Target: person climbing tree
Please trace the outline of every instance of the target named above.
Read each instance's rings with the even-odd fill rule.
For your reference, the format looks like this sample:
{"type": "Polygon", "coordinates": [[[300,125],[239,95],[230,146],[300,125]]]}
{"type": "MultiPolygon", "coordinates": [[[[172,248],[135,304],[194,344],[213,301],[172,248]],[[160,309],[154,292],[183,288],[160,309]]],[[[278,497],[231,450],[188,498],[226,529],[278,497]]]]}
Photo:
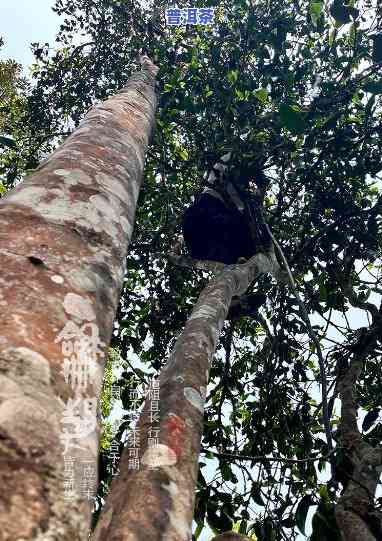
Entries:
{"type": "MultiPolygon", "coordinates": [[[[231,157],[231,152],[221,157],[220,161],[214,165],[207,178],[207,187],[203,189],[202,193],[196,196],[195,202],[185,210],[182,227],[185,244],[192,258],[198,259],[216,261],[228,264],[237,263],[240,258],[247,259],[253,256],[257,252],[265,249],[271,245],[271,240],[264,225],[261,208],[255,196],[249,189],[250,176],[235,178],[227,163],[231,157]]],[[[257,172],[255,181],[261,177],[261,173],[257,172]]]]}

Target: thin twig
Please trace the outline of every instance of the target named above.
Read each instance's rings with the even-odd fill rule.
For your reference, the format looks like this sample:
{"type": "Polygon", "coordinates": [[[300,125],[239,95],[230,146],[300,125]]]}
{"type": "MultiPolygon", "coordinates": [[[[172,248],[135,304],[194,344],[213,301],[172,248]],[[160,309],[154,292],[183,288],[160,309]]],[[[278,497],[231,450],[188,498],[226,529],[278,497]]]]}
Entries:
{"type": "Polygon", "coordinates": [[[206,454],[210,453],[219,458],[230,458],[240,460],[247,460],[261,462],[279,462],[289,464],[299,463],[314,462],[320,460],[328,460],[335,451],[340,448],[336,448],[331,450],[327,455],[323,456],[312,457],[308,457],[304,459],[290,459],[279,457],[254,456],[237,454],[225,453],[221,453],[205,449],[203,449],[200,451],[206,454]]]}
{"type": "Polygon", "coordinates": [[[320,371],[320,376],[322,388],[322,402],[323,418],[327,443],[329,452],[333,449],[329,416],[328,408],[326,375],[325,364],[320,344],[318,339],[311,325],[308,313],[296,287],[294,279],[282,249],[277,240],[276,240],[267,224],[266,225],[267,229],[277,249],[282,260],[289,279],[289,281],[291,288],[299,306],[301,312],[301,316],[307,327],[308,333],[316,348],[320,371]]]}

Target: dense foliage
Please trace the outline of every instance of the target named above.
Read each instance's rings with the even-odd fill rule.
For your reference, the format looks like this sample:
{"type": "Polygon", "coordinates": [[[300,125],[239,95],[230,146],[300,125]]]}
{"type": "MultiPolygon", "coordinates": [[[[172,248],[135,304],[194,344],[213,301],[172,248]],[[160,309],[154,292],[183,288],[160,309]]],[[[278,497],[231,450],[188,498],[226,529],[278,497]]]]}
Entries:
{"type": "MultiPolygon", "coordinates": [[[[160,370],[207,277],[200,272],[175,268],[166,261],[175,234],[180,232],[181,214],[202,183],[203,172],[220,156],[230,149],[239,168],[265,171],[264,200],[266,218],[285,253],[322,345],[327,375],[332,426],[335,432],[339,413],[336,382],[346,369],[348,360],[357,356],[368,338],[373,338],[357,386],[358,404],[367,414],[363,421],[364,439],[372,445],[381,445],[382,427],[378,420],[382,387],[379,371],[381,330],[376,324],[381,292],[381,236],[377,226],[382,203],[380,192],[382,116],[382,6],[375,0],[321,2],[301,0],[217,1],[217,21],[213,27],[166,27],[163,14],[168,3],[156,2],[153,10],[130,0],[56,0],[56,11],[63,18],[54,52],[46,45],[36,44],[32,86],[25,90],[23,112],[10,119],[5,135],[14,137],[17,149],[7,147],[0,156],[2,177],[9,185],[41,159],[78,122],[91,104],[118,91],[135,68],[138,51],[145,48],[160,68],[158,78],[159,106],[157,127],[147,158],[145,180],[139,201],[133,242],[128,259],[128,270],[118,316],[119,327],[114,341],[128,360],[134,352],[148,369],[160,370]]],[[[310,340],[291,291],[265,276],[255,285],[269,298],[259,320],[243,319],[225,325],[211,374],[195,518],[200,528],[206,520],[214,531],[227,531],[233,524],[262,541],[293,539],[304,530],[308,509],[319,506],[313,520],[312,541],[339,539],[332,510],[350,475],[341,465],[347,453],[337,451],[333,478],[330,473],[327,442],[324,438],[317,352],[310,340]]],[[[128,385],[133,376],[145,379],[145,372],[129,366],[125,369],[123,402],[128,407],[128,385]]],[[[103,455],[102,474],[105,480],[107,457],[103,455]]]]}

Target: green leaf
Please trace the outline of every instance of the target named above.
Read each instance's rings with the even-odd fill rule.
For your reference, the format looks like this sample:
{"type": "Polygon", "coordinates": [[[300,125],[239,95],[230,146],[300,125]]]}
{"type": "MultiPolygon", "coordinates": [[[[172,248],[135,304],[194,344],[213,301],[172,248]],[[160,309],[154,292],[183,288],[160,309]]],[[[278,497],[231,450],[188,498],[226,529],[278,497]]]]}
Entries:
{"type": "Polygon", "coordinates": [[[10,148],[17,148],[17,146],[14,140],[8,137],[2,136],[0,136],[0,146],[6,146],[10,148]]]}
{"type": "Polygon", "coordinates": [[[259,89],[254,91],[254,94],[257,99],[263,103],[267,103],[269,98],[268,93],[268,92],[265,88],[261,88],[259,89]]]}
{"type": "Polygon", "coordinates": [[[375,82],[369,82],[364,85],[363,88],[365,91],[374,94],[382,94],[382,80],[375,82]]]}
{"type": "Polygon", "coordinates": [[[296,522],[297,526],[303,535],[305,535],[305,524],[307,515],[309,508],[312,504],[311,496],[309,495],[305,495],[300,501],[297,507],[295,516],[296,518],[296,522]]]}
{"type": "Polygon", "coordinates": [[[204,525],[203,523],[202,523],[198,525],[195,531],[194,536],[196,540],[198,539],[203,529],[204,525]]]}
{"type": "Polygon", "coordinates": [[[329,37],[328,42],[330,47],[332,47],[332,46],[334,42],[335,34],[335,30],[334,30],[329,33],[329,37]]]}
{"type": "Polygon", "coordinates": [[[321,485],[319,489],[319,493],[321,498],[324,502],[326,502],[330,503],[330,499],[328,489],[329,488],[325,485],[321,485]]]}
{"type": "Polygon", "coordinates": [[[225,463],[224,462],[221,466],[221,472],[222,478],[226,481],[230,481],[231,479],[232,473],[230,467],[225,463]]]}
{"type": "Polygon", "coordinates": [[[373,36],[373,49],[372,58],[374,62],[382,62],[382,34],[378,34],[378,35],[373,36]]]}
{"type": "Polygon", "coordinates": [[[309,13],[311,17],[313,25],[316,27],[323,10],[323,3],[321,2],[311,2],[309,6],[309,13]]]}
{"type": "Polygon", "coordinates": [[[341,24],[345,24],[351,21],[350,17],[349,8],[343,4],[342,0],[334,0],[334,1],[330,8],[330,12],[334,19],[341,24]]]}
{"type": "Polygon", "coordinates": [[[228,71],[227,77],[229,81],[233,84],[238,80],[238,72],[237,70],[233,70],[229,72],[228,71]]]}
{"type": "Polygon", "coordinates": [[[368,412],[365,417],[362,424],[362,429],[364,432],[368,431],[377,419],[378,419],[380,410],[379,409],[375,409],[368,412]]]}
{"type": "Polygon", "coordinates": [[[239,100],[239,101],[243,101],[245,100],[245,96],[244,92],[240,91],[242,90],[235,89],[235,93],[239,100]]]}
{"type": "Polygon", "coordinates": [[[194,112],[196,108],[194,103],[193,102],[191,97],[190,96],[186,96],[184,99],[183,104],[185,110],[189,112],[194,112]]]}
{"type": "Polygon", "coordinates": [[[179,156],[185,161],[188,160],[189,155],[187,149],[181,148],[183,149],[179,149],[178,152],[179,156]]]}
{"type": "Polygon", "coordinates": [[[239,526],[238,533],[241,534],[245,535],[247,532],[247,521],[245,520],[241,520],[239,524],[239,526]]]}
{"type": "Polygon", "coordinates": [[[328,292],[325,283],[320,283],[319,288],[320,303],[321,302],[327,302],[328,298],[328,292]]]}
{"type": "Polygon", "coordinates": [[[265,503],[262,497],[261,491],[259,486],[255,485],[252,488],[251,492],[251,496],[255,503],[260,506],[265,506],[265,503]]]}
{"type": "Polygon", "coordinates": [[[286,104],[281,104],[279,111],[281,120],[283,125],[290,131],[296,134],[300,134],[304,132],[306,125],[303,115],[294,108],[286,104]]]}

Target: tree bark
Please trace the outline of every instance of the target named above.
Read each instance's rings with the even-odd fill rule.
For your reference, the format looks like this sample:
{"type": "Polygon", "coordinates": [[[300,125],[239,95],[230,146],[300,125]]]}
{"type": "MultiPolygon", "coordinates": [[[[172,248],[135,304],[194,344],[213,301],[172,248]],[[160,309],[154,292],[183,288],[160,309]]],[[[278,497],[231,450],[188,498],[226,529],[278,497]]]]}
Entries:
{"type": "Polygon", "coordinates": [[[141,71],[134,74],[120,93],[91,109],[78,128],[37,170],[0,201],[0,486],[0,536],[2,541],[42,539],[46,541],[85,540],[88,536],[91,509],[87,498],[92,497],[96,484],[98,433],[95,411],[102,383],[104,353],[110,339],[125,270],[125,259],[134,221],[136,203],[141,184],[146,150],[153,127],[156,107],[155,76],[157,68],[143,58],[141,71]]]}
{"type": "Polygon", "coordinates": [[[133,447],[138,450],[139,464],[131,460],[132,438],[127,445],[120,460],[120,475],[113,480],[110,492],[94,533],[95,541],[119,541],[123,539],[134,541],[190,541],[195,492],[198,470],[198,462],[204,415],[204,404],[209,371],[219,334],[227,315],[232,296],[243,294],[256,276],[266,272],[277,273],[278,267],[273,257],[258,253],[246,264],[225,267],[202,292],[188,321],[160,375],[159,382],[159,421],[153,421],[153,392],[148,396],[133,436],[140,439],[133,447]],[[147,445],[154,426],[159,429],[158,443],[147,445]]]}
{"type": "Polygon", "coordinates": [[[336,520],[344,540],[349,541],[378,541],[382,539],[382,512],[373,504],[382,469],[382,446],[378,445],[374,447],[365,441],[358,428],[357,417],[358,406],[356,395],[356,384],[368,355],[373,354],[377,342],[377,338],[381,336],[382,328],[382,316],[378,313],[373,316],[372,327],[362,335],[354,346],[355,352],[350,358],[348,367],[340,377],[338,385],[341,402],[341,418],[338,426],[339,438],[339,443],[346,457],[346,471],[341,472],[347,477],[343,481],[344,489],[335,509],[336,520]]]}

